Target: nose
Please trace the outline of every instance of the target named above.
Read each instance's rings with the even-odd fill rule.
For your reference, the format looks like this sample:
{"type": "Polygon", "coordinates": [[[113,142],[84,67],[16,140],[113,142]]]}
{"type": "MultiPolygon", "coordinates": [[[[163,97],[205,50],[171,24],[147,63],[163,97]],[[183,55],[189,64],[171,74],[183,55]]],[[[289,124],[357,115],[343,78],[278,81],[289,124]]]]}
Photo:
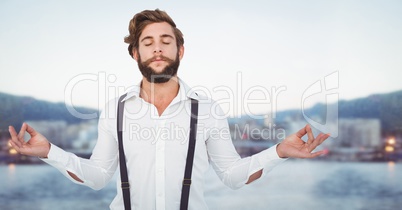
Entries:
{"type": "Polygon", "coordinates": [[[154,50],[154,54],[161,54],[162,53],[162,49],[160,45],[158,44],[156,44],[154,50]]]}

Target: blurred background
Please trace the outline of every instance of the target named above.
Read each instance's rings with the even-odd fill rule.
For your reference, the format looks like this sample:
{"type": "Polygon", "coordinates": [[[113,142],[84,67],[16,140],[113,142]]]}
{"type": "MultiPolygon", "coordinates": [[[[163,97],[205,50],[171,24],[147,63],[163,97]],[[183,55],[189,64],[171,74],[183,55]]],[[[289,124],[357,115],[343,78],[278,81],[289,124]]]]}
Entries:
{"type": "Polygon", "coordinates": [[[0,6],[0,209],[107,209],[116,192],[114,181],[98,192],[73,184],[55,169],[43,163],[38,159],[17,154],[9,145],[8,125],[14,125],[18,130],[23,122],[27,122],[57,145],[82,157],[89,157],[97,138],[97,118],[105,103],[139,82],[141,78],[136,62],[129,56],[123,39],[127,34],[128,23],[134,14],[143,10],[159,8],[168,12],[185,36],[185,54],[179,70],[179,77],[199,92],[216,100],[227,115],[234,145],[241,156],[249,156],[272,146],[303,127],[307,123],[313,125],[314,133],[330,133],[331,137],[318,149],[329,149],[329,154],[313,160],[288,160],[255,183],[235,191],[226,188],[212,171],[206,177],[206,198],[210,209],[398,209],[402,206],[402,164],[402,86],[400,82],[402,66],[402,3],[398,1],[235,1],[227,2],[205,1],[196,2],[178,1],[173,2],[159,1],[138,2],[134,1],[72,1],[28,0],[20,1],[2,0],[0,6]]]}

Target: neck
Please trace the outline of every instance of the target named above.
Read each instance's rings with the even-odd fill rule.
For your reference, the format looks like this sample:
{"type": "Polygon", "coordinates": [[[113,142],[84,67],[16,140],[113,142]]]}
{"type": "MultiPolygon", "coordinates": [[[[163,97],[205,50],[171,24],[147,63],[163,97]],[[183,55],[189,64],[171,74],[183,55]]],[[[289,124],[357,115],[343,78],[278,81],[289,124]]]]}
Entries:
{"type": "Polygon", "coordinates": [[[164,83],[151,83],[146,80],[146,78],[142,79],[140,95],[141,99],[142,98],[147,102],[154,105],[158,110],[160,116],[163,112],[171,102],[177,95],[179,90],[179,81],[177,77],[177,76],[171,78],[168,82],[164,83]]]}

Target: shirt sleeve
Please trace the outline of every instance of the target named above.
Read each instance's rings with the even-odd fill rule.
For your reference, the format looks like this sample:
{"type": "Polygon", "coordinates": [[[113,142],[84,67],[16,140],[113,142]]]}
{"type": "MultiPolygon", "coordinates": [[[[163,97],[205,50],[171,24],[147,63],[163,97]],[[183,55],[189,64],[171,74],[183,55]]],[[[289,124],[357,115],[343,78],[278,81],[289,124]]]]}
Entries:
{"type": "Polygon", "coordinates": [[[98,128],[98,139],[91,156],[90,159],[81,158],[72,153],[64,151],[64,150],[52,144],[47,158],[43,158],[42,160],[60,171],[65,176],[75,183],[88,186],[93,189],[98,190],[104,187],[110,180],[113,176],[117,167],[118,151],[118,146],[113,131],[117,132],[112,125],[116,125],[116,120],[107,116],[106,111],[103,111],[99,119],[98,128]],[[68,174],[68,171],[74,174],[84,182],[82,183],[75,180],[68,174]]]}
{"type": "Polygon", "coordinates": [[[260,170],[263,170],[263,176],[268,172],[287,159],[285,158],[280,158],[276,151],[277,144],[261,152],[249,157],[241,158],[235,149],[231,138],[227,119],[216,119],[213,128],[210,128],[209,135],[206,143],[209,157],[211,164],[218,176],[224,184],[233,189],[238,189],[245,185],[251,175],[260,170]]]}

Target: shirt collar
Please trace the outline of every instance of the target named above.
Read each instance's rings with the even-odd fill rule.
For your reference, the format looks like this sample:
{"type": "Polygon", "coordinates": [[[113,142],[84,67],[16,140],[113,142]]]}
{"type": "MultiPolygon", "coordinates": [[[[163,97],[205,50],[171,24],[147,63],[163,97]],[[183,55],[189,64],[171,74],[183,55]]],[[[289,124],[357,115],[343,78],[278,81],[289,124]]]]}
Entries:
{"type": "MultiPolygon", "coordinates": [[[[174,100],[178,100],[180,101],[190,99],[200,100],[198,94],[181,79],[179,77],[179,91],[177,95],[174,100]]],[[[133,86],[126,91],[127,94],[126,97],[121,101],[125,101],[131,98],[139,98],[141,85],[141,81],[140,83],[134,86],[133,86]]]]}

